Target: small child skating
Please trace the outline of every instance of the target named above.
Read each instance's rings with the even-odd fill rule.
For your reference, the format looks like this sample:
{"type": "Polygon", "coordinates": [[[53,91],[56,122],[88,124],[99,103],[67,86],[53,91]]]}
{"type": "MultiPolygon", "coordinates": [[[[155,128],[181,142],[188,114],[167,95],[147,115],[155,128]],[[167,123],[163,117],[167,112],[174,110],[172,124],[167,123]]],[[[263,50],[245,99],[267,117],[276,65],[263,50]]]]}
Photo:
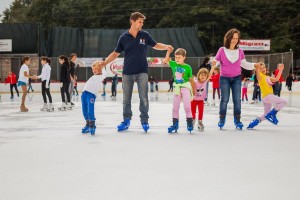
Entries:
{"type": "Polygon", "coordinates": [[[247,94],[248,90],[248,86],[250,82],[250,79],[248,78],[244,78],[243,82],[242,83],[242,101],[244,101],[244,98],[248,103],[248,95],[247,94]]]}
{"type": "Polygon", "coordinates": [[[96,100],[96,97],[100,88],[101,84],[101,83],[106,77],[106,71],[100,65],[100,61],[94,61],[92,65],[93,76],[89,78],[84,87],[81,98],[83,115],[86,121],[86,126],[82,129],[82,133],[91,133],[91,135],[94,135],[96,130],[95,121],[96,119],[94,115],[94,104],[96,100]]]}
{"type": "Polygon", "coordinates": [[[177,132],[179,125],[179,111],[181,98],[183,102],[186,115],[187,129],[190,133],[193,129],[193,122],[191,108],[191,102],[195,86],[192,76],[192,69],[190,65],[184,63],[186,56],[186,52],[183,48],[178,48],[175,52],[175,61],[170,60],[170,55],[173,49],[169,49],[166,54],[164,61],[167,65],[168,63],[171,68],[174,79],[174,87],[173,110],[172,114],[173,118],[173,123],[168,129],[169,133],[177,132]]]}
{"type": "Polygon", "coordinates": [[[254,128],[256,126],[261,122],[266,119],[272,123],[276,125],[278,124],[278,120],[276,116],[279,110],[280,110],[287,105],[287,101],[273,94],[273,90],[272,85],[276,82],[278,81],[281,76],[284,67],[283,63],[278,66],[279,72],[276,77],[270,77],[266,75],[266,68],[264,63],[259,63],[259,66],[256,66],[256,71],[257,79],[259,83],[262,94],[262,99],[264,107],[264,114],[261,116],[255,119],[249,124],[247,128],[250,129],[254,128]],[[274,108],[272,110],[272,108],[273,103],[274,104],[274,108]]]}
{"type": "Polygon", "coordinates": [[[214,70],[214,69],[216,62],[213,62],[213,67],[212,67],[209,72],[208,69],[204,68],[200,68],[194,80],[195,84],[195,88],[193,101],[191,103],[191,108],[193,121],[193,125],[195,124],[196,118],[196,112],[198,106],[198,130],[203,131],[204,131],[204,126],[202,121],[203,117],[204,107],[204,100],[206,99],[207,93],[207,87],[206,87],[214,70]]]}
{"type": "Polygon", "coordinates": [[[217,91],[219,102],[220,100],[220,69],[219,67],[215,67],[213,73],[213,75],[211,77],[213,92],[213,101],[211,105],[213,106],[217,105],[215,103],[215,95],[216,91],[217,91]]]}

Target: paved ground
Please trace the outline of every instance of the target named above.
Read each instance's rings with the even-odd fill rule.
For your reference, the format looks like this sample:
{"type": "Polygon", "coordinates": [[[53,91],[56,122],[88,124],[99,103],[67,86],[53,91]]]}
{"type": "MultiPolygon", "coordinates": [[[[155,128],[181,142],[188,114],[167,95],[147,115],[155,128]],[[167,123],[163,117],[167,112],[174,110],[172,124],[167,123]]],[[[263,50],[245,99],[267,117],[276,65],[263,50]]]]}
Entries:
{"type": "MultiPolygon", "coordinates": [[[[150,130],[146,135],[139,126],[138,95],[134,93],[132,106],[134,114],[131,127],[128,131],[120,133],[116,132],[116,126],[122,119],[122,97],[121,93],[116,99],[98,97],[96,105],[97,129],[95,137],[80,134],[81,129],[84,124],[79,99],[75,101],[76,106],[73,110],[64,112],[57,111],[50,113],[40,111],[42,97],[39,93],[29,94],[28,100],[29,113],[20,113],[18,100],[11,102],[8,94],[2,94],[0,109],[0,199],[11,200],[60,200],[97,200],[101,199],[110,200],[120,199],[137,200],[192,200],[196,199],[215,200],[280,200],[284,199],[295,200],[300,198],[300,139],[299,128],[300,110],[299,105],[300,95],[289,96],[286,92],[283,97],[289,101],[289,107],[284,108],[278,115],[279,125],[275,126],[265,121],[254,130],[236,130],[233,125],[232,108],[228,110],[227,122],[223,130],[217,129],[218,113],[218,107],[206,106],[204,116],[205,132],[194,131],[190,135],[186,130],[184,113],[181,109],[181,116],[179,133],[173,135],[167,134],[167,127],[171,124],[172,95],[167,93],[150,94],[150,130]]],[[[246,126],[256,116],[262,113],[262,105],[243,104],[243,121],[246,126]]],[[[58,94],[52,94],[56,108],[60,105],[60,98],[58,94]]]]}

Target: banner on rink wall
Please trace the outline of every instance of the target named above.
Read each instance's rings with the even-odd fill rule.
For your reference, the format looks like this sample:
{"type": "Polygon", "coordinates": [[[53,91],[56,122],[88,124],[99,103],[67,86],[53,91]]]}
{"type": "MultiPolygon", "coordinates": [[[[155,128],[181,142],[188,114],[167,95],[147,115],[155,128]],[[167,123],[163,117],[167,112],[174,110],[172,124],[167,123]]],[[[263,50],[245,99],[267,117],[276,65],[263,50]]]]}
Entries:
{"type": "MultiPolygon", "coordinates": [[[[114,76],[116,74],[121,77],[123,69],[124,58],[118,58],[113,61],[107,64],[106,67],[107,76],[110,77],[114,76]]],[[[101,61],[105,58],[78,58],[77,61],[77,66],[80,67],[91,67],[93,62],[98,60],[101,61]]]]}
{"type": "Polygon", "coordinates": [[[11,52],[12,50],[12,40],[10,39],[0,39],[0,52],[11,52]]]}
{"type": "Polygon", "coordinates": [[[270,51],[270,40],[240,40],[239,48],[243,49],[245,51],[270,51]]]}
{"type": "Polygon", "coordinates": [[[166,64],[163,64],[163,59],[165,58],[157,57],[147,57],[148,66],[151,67],[170,67],[166,64]]]}
{"type": "MultiPolygon", "coordinates": [[[[113,61],[107,64],[106,66],[107,76],[110,77],[114,76],[116,74],[119,76],[121,76],[123,71],[124,62],[124,58],[118,58],[113,61]]],[[[77,61],[77,66],[80,67],[91,67],[93,62],[98,60],[101,61],[105,58],[101,58],[99,57],[97,58],[78,58],[77,61]]],[[[147,57],[148,67],[168,67],[168,65],[167,64],[163,64],[163,59],[165,58],[153,57],[147,57]]]]}

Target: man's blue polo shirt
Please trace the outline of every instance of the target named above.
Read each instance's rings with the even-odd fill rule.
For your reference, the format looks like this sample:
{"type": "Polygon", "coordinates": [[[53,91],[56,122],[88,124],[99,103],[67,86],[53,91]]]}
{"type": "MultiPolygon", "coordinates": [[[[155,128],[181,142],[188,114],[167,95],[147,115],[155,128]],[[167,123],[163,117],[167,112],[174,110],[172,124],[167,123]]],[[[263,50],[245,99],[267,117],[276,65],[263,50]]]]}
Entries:
{"type": "Polygon", "coordinates": [[[148,66],[147,59],[146,55],[148,46],[154,47],[157,43],[155,40],[153,40],[149,33],[141,30],[137,35],[135,39],[128,31],[127,31],[123,33],[120,37],[116,48],[115,47],[115,52],[120,53],[123,51],[125,52],[124,59],[124,63],[123,74],[130,75],[141,73],[148,73],[148,66]]]}

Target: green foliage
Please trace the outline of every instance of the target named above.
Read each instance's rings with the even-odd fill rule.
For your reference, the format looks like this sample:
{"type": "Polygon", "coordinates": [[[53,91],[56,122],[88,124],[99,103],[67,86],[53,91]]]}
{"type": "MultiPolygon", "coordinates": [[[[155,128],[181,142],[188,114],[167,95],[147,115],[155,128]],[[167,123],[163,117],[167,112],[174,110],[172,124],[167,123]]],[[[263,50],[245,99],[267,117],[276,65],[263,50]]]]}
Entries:
{"type": "Polygon", "coordinates": [[[190,26],[197,26],[199,31],[199,35],[206,45],[208,53],[215,53],[220,46],[223,46],[223,37],[227,30],[234,27],[239,29],[242,34],[242,38],[271,39],[271,52],[277,52],[288,51],[292,49],[299,53],[296,47],[300,45],[300,1],[296,0],[220,0],[167,0],[163,1],[153,0],[144,0],[140,1],[126,0],[121,1],[112,0],[15,0],[12,4],[10,8],[5,10],[2,15],[2,22],[6,23],[27,22],[41,22],[46,32],[48,32],[52,26],[64,26],[84,28],[100,28],[127,29],[129,26],[129,17],[132,12],[139,11],[143,13],[147,18],[143,28],[192,27],[190,26]]]}

